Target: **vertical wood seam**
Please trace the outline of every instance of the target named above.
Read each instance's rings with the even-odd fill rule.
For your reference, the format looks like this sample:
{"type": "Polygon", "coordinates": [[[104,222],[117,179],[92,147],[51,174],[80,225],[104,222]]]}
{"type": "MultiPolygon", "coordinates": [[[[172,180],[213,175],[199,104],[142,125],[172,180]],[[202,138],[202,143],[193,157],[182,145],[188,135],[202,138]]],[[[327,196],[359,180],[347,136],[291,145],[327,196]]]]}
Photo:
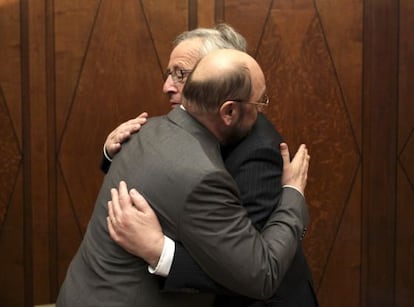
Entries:
{"type": "Polygon", "coordinates": [[[396,218],[397,158],[398,92],[398,3],[392,0],[364,0],[363,59],[363,128],[362,133],[363,143],[362,202],[363,206],[362,225],[363,239],[361,253],[362,260],[361,306],[395,306],[395,282],[396,256],[395,252],[396,240],[396,218]]]}
{"type": "Polygon", "coordinates": [[[30,88],[29,67],[30,63],[29,54],[29,5],[28,0],[21,0],[20,5],[20,23],[21,59],[21,92],[22,114],[22,139],[23,163],[23,235],[24,281],[24,306],[33,306],[33,269],[32,264],[33,260],[32,235],[32,219],[31,168],[31,148],[30,125],[30,88]]]}
{"type": "Polygon", "coordinates": [[[58,281],[57,256],[58,258],[57,245],[58,238],[57,231],[57,167],[56,163],[57,159],[56,120],[56,103],[55,52],[55,39],[54,35],[55,31],[54,22],[54,0],[46,0],[45,41],[46,86],[47,124],[47,139],[48,183],[48,207],[49,257],[49,289],[50,301],[54,301],[57,294],[58,281]]]}
{"type": "Polygon", "coordinates": [[[191,30],[197,28],[198,24],[198,16],[197,18],[198,11],[198,7],[197,0],[188,0],[188,30],[191,30]]]}

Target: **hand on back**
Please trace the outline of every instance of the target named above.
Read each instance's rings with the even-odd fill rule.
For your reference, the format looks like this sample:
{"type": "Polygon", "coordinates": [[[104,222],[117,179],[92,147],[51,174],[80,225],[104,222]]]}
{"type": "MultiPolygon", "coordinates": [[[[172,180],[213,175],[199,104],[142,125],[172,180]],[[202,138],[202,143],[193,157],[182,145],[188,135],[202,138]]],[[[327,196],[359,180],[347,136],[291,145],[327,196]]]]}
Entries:
{"type": "Polygon", "coordinates": [[[304,194],[305,189],[307,181],[307,177],[310,157],[307,149],[305,144],[301,144],[293,159],[290,160],[289,150],[286,143],[280,143],[281,154],[283,159],[283,166],[282,185],[287,185],[294,186],[304,194]]]}
{"type": "Polygon", "coordinates": [[[147,112],[143,112],[135,118],[123,123],[110,133],[107,138],[105,142],[105,148],[108,155],[112,158],[119,152],[121,148],[123,143],[129,139],[132,134],[138,131],[142,126],[142,125],[146,123],[148,116],[147,112]]]}
{"type": "Polygon", "coordinates": [[[154,268],[157,264],[163,248],[164,240],[164,236],[159,222],[155,213],[147,202],[140,193],[133,189],[129,191],[125,182],[121,181],[118,188],[111,189],[112,200],[108,202],[108,212],[107,223],[110,236],[115,242],[130,253],[142,258],[154,268]]]}

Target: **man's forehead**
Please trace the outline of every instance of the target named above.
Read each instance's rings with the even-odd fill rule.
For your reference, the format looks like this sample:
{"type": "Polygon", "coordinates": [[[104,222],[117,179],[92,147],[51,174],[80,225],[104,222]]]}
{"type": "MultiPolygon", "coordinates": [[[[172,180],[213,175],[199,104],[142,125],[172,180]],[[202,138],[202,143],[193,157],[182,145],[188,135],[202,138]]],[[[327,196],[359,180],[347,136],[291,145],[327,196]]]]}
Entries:
{"type": "Polygon", "coordinates": [[[182,42],[174,48],[170,56],[170,59],[168,65],[169,69],[179,68],[186,69],[193,69],[195,65],[198,61],[200,57],[201,42],[198,40],[191,39],[193,40],[184,41],[182,42]]]}

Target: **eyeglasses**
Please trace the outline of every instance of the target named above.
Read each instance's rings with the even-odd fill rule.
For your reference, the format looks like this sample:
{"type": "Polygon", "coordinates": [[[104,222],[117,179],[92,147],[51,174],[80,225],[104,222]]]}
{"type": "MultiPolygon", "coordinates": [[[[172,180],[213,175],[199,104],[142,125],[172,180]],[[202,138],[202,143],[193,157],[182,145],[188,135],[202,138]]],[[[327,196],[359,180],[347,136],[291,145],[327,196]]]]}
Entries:
{"type": "Polygon", "coordinates": [[[264,94],[260,99],[259,101],[251,101],[241,100],[233,99],[233,101],[236,101],[242,103],[247,103],[262,106],[268,106],[270,99],[267,94],[264,94]]]}
{"type": "Polygon", "coordinates": [[[167,69],[164,76],[164,80],[166,80],[171,74],[171,77],[174,83],[183,83],[186,77],[190,74],[192,70],[179,69],[175,69],[173,70],[167,69]]]}

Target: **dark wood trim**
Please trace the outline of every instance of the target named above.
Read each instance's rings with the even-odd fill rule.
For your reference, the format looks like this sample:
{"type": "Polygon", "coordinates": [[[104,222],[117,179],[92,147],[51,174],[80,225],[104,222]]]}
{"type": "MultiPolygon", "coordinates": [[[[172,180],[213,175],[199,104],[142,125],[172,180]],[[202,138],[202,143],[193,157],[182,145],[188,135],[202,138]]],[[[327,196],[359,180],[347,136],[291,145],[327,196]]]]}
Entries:
{"type": "Polygon", "coordinates": [[[54,0],[46,0],[46,35],[45,39],[46,65],[46,93],[47,115],[47,149],[48,171],[48,209],[49,227],[48,231],[49,235],[49,257],[50,261],[49,265],[50,295],[50,302],[56,298],[58,290],[58,261],[57,242],[58,238],[57,231],[57,171],[57,160],[56,119],[56,99],[55,90],[56,86],[55,69],[55,38],[54,15],[54,0]]]}
{"type": "Polygon", "coordinates": [[[384,306],[391,307],[395,305],[395,260],[396,194],[397,172],[396,156],[397,152],[398,80],[398,1],[392,0],[364,0],[363,33],[363,129],[362,133],[363,141],[363,155],[362,198],[363,213],[362,220],[363,230],[362,260],[361,306],[384,306]]]}
{"type": "Polygon", "coordinates": [[[215,24],[222,23],[225,21],[225,5],[224,0],[215,0],[215,24]]]}
{"type": "Polygon", "coordinates": [[[188,29],[190,30],[194,29],[198,27],[198,0],[188,0],[188,29]]]}
{"type": "Polygon", "coordinates": [[[29,49],[29,0],[21,0],[20,5],[20,17],[21,15],[20,26],[21,56],[21,91],[22,113],[22,138],[23,160],[23,210],[24,214],[23,218],[24,236],[24,288],[22,292],[24,295],[24,306],[33,306],[33,269],[32,265],[33,261],[32,244],[32,204],[31,181],[31,145],[30,122],[30,72],[29,49]]]}

